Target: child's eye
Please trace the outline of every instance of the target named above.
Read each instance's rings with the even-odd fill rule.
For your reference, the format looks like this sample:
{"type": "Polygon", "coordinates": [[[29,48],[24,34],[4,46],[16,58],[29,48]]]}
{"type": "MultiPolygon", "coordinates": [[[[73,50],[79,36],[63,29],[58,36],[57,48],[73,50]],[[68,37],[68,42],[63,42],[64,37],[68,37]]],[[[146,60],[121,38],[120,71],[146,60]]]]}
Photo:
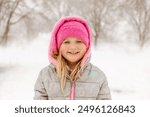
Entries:
{"type": "Polygon", "coordinates": [[[75,42],[77,43],[81,43],[83,42],[79,40],[77,41],[75,42]]]}
{"type": "Polygon", "coordinates": [[[71,43],[69,42],[71,41],[65,41],[62,43],[67,44],[71,43]]]}

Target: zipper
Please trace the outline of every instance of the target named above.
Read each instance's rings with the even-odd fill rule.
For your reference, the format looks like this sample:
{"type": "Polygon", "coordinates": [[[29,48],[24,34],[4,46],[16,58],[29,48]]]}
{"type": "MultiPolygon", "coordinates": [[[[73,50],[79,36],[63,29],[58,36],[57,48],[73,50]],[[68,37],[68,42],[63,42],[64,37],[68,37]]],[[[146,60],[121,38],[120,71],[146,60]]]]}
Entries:
{"type": "Polygon", "coordinates": [[[71,82],[71,87],[70,96],[70,100],[75,100],[75,82],[71,82]]]}

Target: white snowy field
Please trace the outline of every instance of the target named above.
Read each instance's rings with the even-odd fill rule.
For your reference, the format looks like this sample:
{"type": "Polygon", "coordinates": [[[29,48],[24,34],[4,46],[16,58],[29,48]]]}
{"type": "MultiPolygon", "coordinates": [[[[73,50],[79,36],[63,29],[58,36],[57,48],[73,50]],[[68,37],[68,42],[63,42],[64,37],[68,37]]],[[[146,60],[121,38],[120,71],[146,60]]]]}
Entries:
{"type": "MultiPolygon", "coordinates": [[[[92,48],[92,55],[91,62],[96,65],[106,74],[111,92],[112,96],[112,99],[116,100],[120,99],[124,100],[129,99],[137,99],[135,100],[141,99],[145,100],[146,99],[150,99],[150,48],[146,47],[141,50],[135,45],[131,44],[125,45],[127,44],[110,44],[101,44],[96,50],[92,48]]],[[[44,67],[49,64],[48,57],[47,57],[49,41],[49,35],[45,34],[40,34],[38,38],[33,41],[32,43],[20,45],[12,44],[8,48],[0,47],[0,100],[7,99],[14,100],[23,99],[28,100],[32,100],[34,95],[34,84],[37,78],[39,71],[44,67]]]]}

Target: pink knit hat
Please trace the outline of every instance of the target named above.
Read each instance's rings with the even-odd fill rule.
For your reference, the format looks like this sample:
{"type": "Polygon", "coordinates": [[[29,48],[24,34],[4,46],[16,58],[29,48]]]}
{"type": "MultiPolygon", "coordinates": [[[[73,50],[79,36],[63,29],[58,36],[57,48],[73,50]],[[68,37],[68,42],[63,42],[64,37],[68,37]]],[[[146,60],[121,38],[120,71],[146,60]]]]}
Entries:
{"type": "Polygon", "coordinates": [[[80,22],[76,21],[67,21],[69,22],[65,22],[60,28],[57,33],[56,40],[57,38],[57,45],[58,49],[59,49],[62,43],[66,38],[71,37],[75,37],[81,40],[86,46],[87,47],[89,46],[89,42],[87,29],[86,28],[84,24],[80,22]]]}
{"type": "Polygon", "coordinates": [[[91,33],[88,23],[83,19],[79,17],[64,17],[66,18],[61,18],[55,25],[52,31],[51,36],[51,41],[49,47],[48,54],[49,60],[53,65],[57,66],[56,58],[53,57],[56,55],[58,55],[59,51],[59,49],[63,41],[68,37],[75,37],[79,39],[86,45],[87,49],[87,51],[83,58],[82,63],[81,61],[81,66],[84,66],[88,61],[90,57],[91,51],[90,52],[91,44],[91,33]]]}

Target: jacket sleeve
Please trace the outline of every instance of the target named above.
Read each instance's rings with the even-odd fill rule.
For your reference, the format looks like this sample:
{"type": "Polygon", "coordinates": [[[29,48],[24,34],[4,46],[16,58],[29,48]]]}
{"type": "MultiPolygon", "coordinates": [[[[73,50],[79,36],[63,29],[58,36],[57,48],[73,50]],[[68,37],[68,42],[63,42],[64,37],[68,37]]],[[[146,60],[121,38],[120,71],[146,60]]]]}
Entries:
{"type": "Polygon", "coordinates": [[[106,78],[104,75],[105,78],[100,88],[97,98],[97,100],[111,100],[111,96],[109,86],[108,88],[108,83],[106,78]]]}
{"type": "Polygon", "coordinates": [[[42,76],[42,71],[41,71],[38,76],[38,78],[35,84],[34,89],[35,95],[34,96],[34,100],[48,100],[48,95],[44,86],[44,83],[42,79],[43,79],[42,76]]]}

